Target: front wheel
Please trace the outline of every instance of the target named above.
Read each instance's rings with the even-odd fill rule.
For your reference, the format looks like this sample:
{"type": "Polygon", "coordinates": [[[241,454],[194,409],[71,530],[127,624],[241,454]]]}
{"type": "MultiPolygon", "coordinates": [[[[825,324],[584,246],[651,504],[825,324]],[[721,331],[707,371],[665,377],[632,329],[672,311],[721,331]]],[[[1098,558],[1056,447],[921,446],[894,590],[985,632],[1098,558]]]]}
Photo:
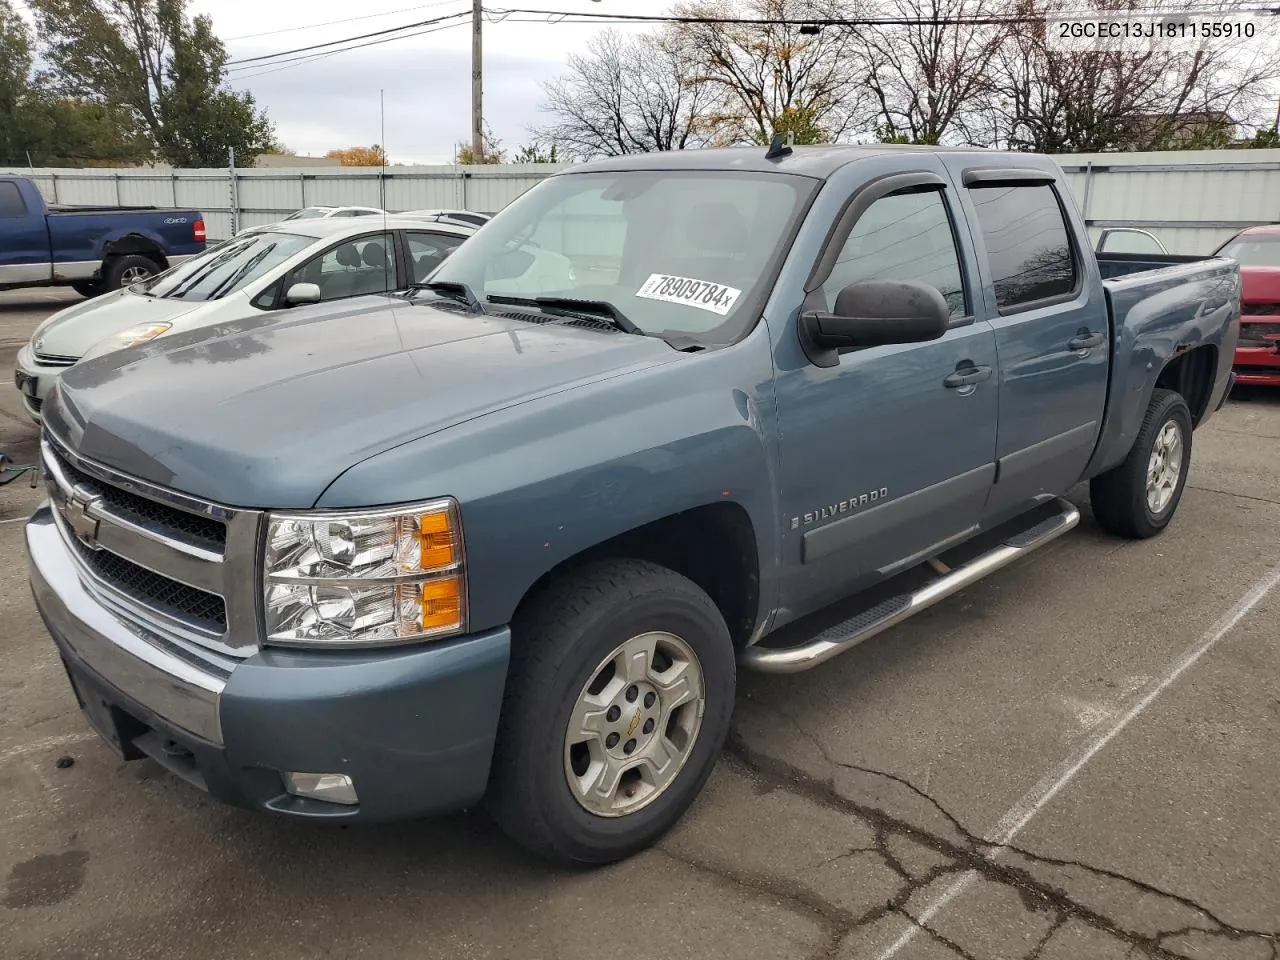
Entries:
{"type": "Polygon", "coordinates": [[[1171,390],[1156,389],[1145,418],[1127,458],[1117,467],[1092,479],[1090,489],[1093,512],[1100,525],[1109,532],[1132,539],[1150,538],[1162,532],[1172,519],[1184,491],[1190,462],[1193,426],[1190,411],[1181,395],[1171,390]]]}
{"type": "Polygon", "coordinates": [[[642,561],[624,560],[596,563],[569,575],[545,592],[514,625],[512,660],[488,799],[490,809],[505,832],[526,848],[552,859],[577,864],[600,864],[619,860],[652,844],[682,816],[703,787],[727,735],[735,692],[735,652],[722,616],[710,598],[691,581],[668,569],[642,561]]]}

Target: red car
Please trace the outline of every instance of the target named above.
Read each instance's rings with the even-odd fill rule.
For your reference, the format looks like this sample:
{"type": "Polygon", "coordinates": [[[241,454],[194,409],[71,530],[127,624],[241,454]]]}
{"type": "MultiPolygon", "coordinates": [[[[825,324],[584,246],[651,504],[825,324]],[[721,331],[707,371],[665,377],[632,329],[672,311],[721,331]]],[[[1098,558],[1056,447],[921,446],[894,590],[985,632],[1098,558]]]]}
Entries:
{"type": "Polygon", "coordinates": [[[1234,361],[1237,384],[1280,386],[1280,225],[1247,227],[1215,251],[1216,255],[1232,258],[1239,262],[1242,286],[1242,307],[1240,335],[1234,361]]]}

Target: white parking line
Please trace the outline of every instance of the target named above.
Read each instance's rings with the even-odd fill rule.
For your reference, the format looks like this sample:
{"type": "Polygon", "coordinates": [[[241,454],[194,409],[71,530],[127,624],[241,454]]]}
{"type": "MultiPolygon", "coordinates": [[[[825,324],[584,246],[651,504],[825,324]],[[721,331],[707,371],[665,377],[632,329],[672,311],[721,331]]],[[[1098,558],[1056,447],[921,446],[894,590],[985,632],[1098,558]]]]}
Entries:
{"type": "MultiPolygon", "coordinates": [[[[986,856],[992,860],[998,857],[1002,847],[1011,843],[1038,812],[1052,800],[1090,760],[1147,708],[1153,701],[1220,641],[1273,589],[1280,584],[1280,564],[1269,571],[1163,673],[1146,686],[1130,707],[1096,730],[1078,751],[1051,770],[995,824],[985,839],[998,846],[986,856]]],[[[969,871],[959,877],[915,918],[917,923],[903,922],[907,925],[897,940],[878,956],[877,960],[889,960],[911,941],[930,920],[977,879],[977,871],[969,871]]]]}
{"type": "Polygon", "coordinates": [[[30,518],[27,517],[21,517],[17,518],[13,518],[4,520],[0,520],[0,524],[3,524],[19,522],[23,522],[30,518]]]}

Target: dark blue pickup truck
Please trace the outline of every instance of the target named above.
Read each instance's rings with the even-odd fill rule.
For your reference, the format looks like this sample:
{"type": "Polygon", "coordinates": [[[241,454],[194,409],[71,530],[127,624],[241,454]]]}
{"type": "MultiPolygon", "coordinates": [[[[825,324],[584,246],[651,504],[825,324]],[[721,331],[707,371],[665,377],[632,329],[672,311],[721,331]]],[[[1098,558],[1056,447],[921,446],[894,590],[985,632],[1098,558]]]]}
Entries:
{"type": "Polygon", "coordinates": [[[146,278],[205,250],[205,223],[201,212],[150,207],[48,206],[35,184],[29,178],[0,175],[0,290],[24,287],[71,286],[85,296],[94,296],[146,278]]]}
{"type": "Polygon", "coordinates": [[[1186,484],[1194,436],[1226,398],[1241,314],[1239,265],[1225,258],[1096,257],[1058,166],[1047,156],[878,146],[787,148],[648,153],[575,166],[547,179],[507,207],[431,274],[423,289],[270,314],[107,354],[69,368],[44,403],[43,463],[50,500],[26,526],[33,592],[88,719],[125,758],[148,757],[217,797],[293,818],[379,820],[456,809],[486,798],[506,831],[537,852],[581,864],[615,860],[654,842],[699,794],[729,730],[738,666],[783,673],[814,667],[1069,532],[1081,513],[1063,494],[1088,481],[1094,523],[1120,537],[1150,539],[1171,523],[1186,484]]]}

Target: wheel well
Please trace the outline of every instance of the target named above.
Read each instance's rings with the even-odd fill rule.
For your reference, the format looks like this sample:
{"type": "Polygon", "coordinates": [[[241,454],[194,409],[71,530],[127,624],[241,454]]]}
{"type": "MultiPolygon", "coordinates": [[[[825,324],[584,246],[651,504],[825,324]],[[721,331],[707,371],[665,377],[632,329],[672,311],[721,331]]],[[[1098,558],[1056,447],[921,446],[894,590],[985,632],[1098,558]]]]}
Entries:
{"type": "Polygon", "coordinates": [[[1217,348],[1212,345],[1204,345],[1180,353],[1169,361],[1160,373],[1155,386],[1177,392],[1184,398],[1192,415],[1193,425],[1198,425],[1207,409],[1213,389],[1218,357],[1217,348]]]}
{"type": "Polygon", "coordinates": [[[107,243],[104,248],[104,261],[114,257],[128,255],[142,255],[154,260],[165,270],[168,266],[167,259],[157,244],[148,238],[135,234],[131,234],[117,240],[107,243]]]}
{"type": "Polygon", "coordinates": [[[594,546],[566,560],[542,576],[525,594],[517,609],[515,618],[534,596],[552,582],[583,563],[602,559],[623,558],[647,560],[682,574],[704,590],[720,610],[736,646],[744,644],[757,624],[759,589],[759,564],[754,530],[748,514],[738,503],[715,503],[675,514],[632,530],[594,546]]]}

